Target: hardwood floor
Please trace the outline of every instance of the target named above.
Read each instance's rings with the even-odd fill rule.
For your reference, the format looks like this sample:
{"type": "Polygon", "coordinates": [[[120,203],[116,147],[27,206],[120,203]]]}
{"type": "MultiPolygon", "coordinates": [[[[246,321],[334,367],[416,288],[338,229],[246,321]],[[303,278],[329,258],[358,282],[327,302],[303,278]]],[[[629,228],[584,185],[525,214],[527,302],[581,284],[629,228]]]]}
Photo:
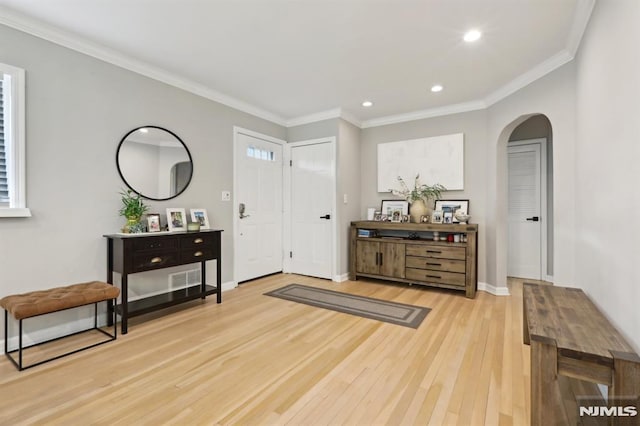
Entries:
{"type": "Polygon", "coordinates": [[[464,298],[464,293],[362,280],[337,283],[295,275],[281,274],[247,283],[224,294],[221,306],[212,297],[204,303],[197,301],[166,315],[132,321],[128,334],[109,344],[18,373],[4,356],[0,364],[0,424],[273,424],[308,425],[339,424],[366,425],[525,425],[529,423],[529,347],[522,344],[522,285],[520,280],[510,280],[511,297],[497,297],[481,291],[472,299],[464,298]],[[417,330],[268,297],[261,294],[292,282],[432,308],[431,312],[417,330]]]}

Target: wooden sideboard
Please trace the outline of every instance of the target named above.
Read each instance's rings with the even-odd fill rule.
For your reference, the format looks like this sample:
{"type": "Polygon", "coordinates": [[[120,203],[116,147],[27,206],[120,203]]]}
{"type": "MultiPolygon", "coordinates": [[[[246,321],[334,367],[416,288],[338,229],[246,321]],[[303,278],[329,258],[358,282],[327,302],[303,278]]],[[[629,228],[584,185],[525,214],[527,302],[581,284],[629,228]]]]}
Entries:
{"type": "Polygon", "coordinates": [[[114,234],[104,235],[108,241],[107,282],[113,284],[113,272],[121,273],[121,302],[115,307],[117,314],[121,316],[122,335],[128,333],[128,318],[144,314],[199,298],[205,299],[207,295],[217,294],[217,303],[221,303],[221,230],[202,230],[195,232],[172,232],[133,234],[114,234]],[[128,278],[129,274],[188,264],[201,263],[201,284],[133,301],[128,301],[128,278]],[[217,259],[216,278],[216,286],[206,285],[206,261],[217,259]]]}
{"type": "Polygon", "coordinates": [[[477,287],[477,224],[432,224],[398,223],[370,221],[357,221],[351,223],[350,248],[350,279],[355,281],[359,277],[365,277],[465,291],[466,297],[474,298],[477,287]],[[444,238],[456,234],[464,240],[460,242],[434,241],[434,231],[444,238]],[[358,236],[358,230],[373,231],[374,236],[358,236]]]}

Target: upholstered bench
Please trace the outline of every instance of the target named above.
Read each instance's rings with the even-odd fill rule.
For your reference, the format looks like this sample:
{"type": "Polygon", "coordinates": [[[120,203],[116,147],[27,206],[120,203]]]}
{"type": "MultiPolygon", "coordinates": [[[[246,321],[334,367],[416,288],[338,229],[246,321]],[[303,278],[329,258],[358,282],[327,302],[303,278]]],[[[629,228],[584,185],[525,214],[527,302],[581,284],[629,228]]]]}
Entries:
{"type": "Polygon", "coordinates": [[[115,311],[112,304],[108,310],[108,317],[111,313],[114,317],[108,321],[114,326],[113,335],[98,327],[98,302],[110,302],[115,303],[120,291],[118,288],[103,282],[94,281],[16,295],[6,296],[0,300],[0,305],[5,311],[4,333],[5,341],[5,354],[19,370],[25,369],[111,341],[117,338],[115,311]],[[94,323],[92,328],[23,347],[23,320],[43,315],[79,307],[94,304],[94,323]],[[106,335],[109,339],[31,364],[27,366],[23,366],[23,350],[59,339],[92,330],[96,330],[106,335]],[[9,313],[19,323],[18,342],[18,348],[13,350],[9,351],[8,321],[9,313]],[[18,361],[10,354],[18,352],[18,361]]]}

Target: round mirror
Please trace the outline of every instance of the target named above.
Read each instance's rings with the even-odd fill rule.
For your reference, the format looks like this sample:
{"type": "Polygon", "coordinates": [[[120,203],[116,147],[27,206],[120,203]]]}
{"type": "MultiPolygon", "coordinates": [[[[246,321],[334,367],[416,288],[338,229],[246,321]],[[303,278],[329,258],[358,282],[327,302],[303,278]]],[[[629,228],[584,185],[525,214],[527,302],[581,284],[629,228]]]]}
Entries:
{"type": "Polygon", "coordinates": [[[131,131],[123,137],[118,147],[116,157],[118,171],[123,180],[128,187],[145,198],[153,200],[168,200],[175,197],[184,191],[190,182],[193,170],[192,156],[183,141],[176,135],[170,131],[156,126],[144,126],[131,131]]]}

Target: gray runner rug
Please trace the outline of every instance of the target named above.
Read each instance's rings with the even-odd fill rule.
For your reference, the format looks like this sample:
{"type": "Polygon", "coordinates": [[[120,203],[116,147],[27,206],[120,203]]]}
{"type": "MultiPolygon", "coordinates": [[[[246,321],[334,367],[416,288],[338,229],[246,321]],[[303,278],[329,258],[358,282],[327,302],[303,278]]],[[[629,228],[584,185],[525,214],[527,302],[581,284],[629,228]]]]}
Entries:
{"type": "Polygon", "coordinates": [[[425,317],[430,312],[430,308],[398,303],[377,299],[297,284],[291,284],[264,294],[266,295],[340,312],[377,320],[413,328],[418,328],[425,317]]]}

